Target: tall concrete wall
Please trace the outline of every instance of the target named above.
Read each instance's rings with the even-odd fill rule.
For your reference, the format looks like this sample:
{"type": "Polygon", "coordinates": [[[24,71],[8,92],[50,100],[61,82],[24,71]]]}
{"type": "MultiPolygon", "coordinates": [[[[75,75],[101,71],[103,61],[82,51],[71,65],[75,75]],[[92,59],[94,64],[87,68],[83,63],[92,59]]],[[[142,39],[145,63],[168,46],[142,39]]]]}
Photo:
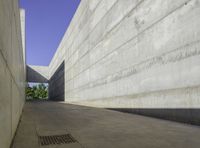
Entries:
{"type": "MultiPolygon", "coordinates": [[[[49,66],[49,81],[54,80],[54,83],[64,83],[65,93],[65,102],[97,107],[110,108],[125,111],[148,115],[197,124],[200,124],[199,110],[200,104],[200,48],[200,0],[168,0],[164,1],[160,0],[98,0],[82,0],[78,9],[57,50],[49,66]],[[64,62],[64,67],[65,79],[50,79],[57,73],[60,66],[64,62]]],[[[52,93],[56,90],[51,88],[52,93]]]]}
{"type": "Polygon", "coordinates": [[[25,83],[24,56],[24,51],[22,46],[21,27],[20,16],[20,12],[17,0],[0,0],[0,148],[9,148],[12,139],[16,130],[21,113],[25,98],[25,88],[24,90],[25,83]]]}
{"type": "Polygon", "coordinates": [[[64,76],[65,65],[64,65],[65,63],[63,62],[56,71],[53,75],[49,80],[49,99],[55,101],[64,101],[65,99],[65,86],[64,82],[65,74],[64,76]]]}
{"type": "Polygon", "coordinates": [[[82,0],[78,9],[67,31],[64,36],[54,57],[49,66],[50,76],[54,73],[61,63],[65,60],[65,101],[71,103],[100,107],[122,109],[139,112],[144,113],[150,109],[159,109],[151,114],[154,116],[166,116],[176,118],[185,115],[183,120],[191,120],[200,121],[200,117],[191,109],[200,108],[200,18],[200,0],[144,0],[82,0]],[[166,111],[161,115],[162,109],[171,109],[170,111],[166,111]],[[173,109],[184,109],[179,111],[173,109]]]}
{"type": "MultiPolygon", "coordinates": [[[[23,50],[23,54],[24,60],[23,58],[24,62],[24,69],[26,69],[26,36],[25,25],[26,27],[25,20],[26,22],[25,17],[25,10],[24,9],[20,9],[20,14],[21,24],[21,28],[22,42],[23,50]]],[[[26,76],[26,72],[25,70],[25,74],[26,76]]]]}

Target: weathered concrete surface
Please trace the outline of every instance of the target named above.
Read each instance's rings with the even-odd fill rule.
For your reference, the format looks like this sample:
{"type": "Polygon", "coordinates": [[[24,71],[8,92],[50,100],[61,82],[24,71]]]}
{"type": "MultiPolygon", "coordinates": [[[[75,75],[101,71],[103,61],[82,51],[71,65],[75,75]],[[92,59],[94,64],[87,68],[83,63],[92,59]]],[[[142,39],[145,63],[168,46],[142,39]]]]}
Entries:
{"type": "MultiPolygon", "coordinates": [[[[113,1],[107,2],[112,6],[106,5],[107,1],[101,1],[95,10],[85,18],[87,20],[83,28],[74,37],[73,43],[68,45],[70,36],[66,37],[63,45],[66,50],[66,55],[65,64],[67,68],[65,72],[66,80],[66,101],[75,102],[87,102],[93,101],[94,106],[99,105],[100,101],[95,104],[95,100],[99,99],[129,95],[136,96],[131,99],[132,103],[128,103],[130,108],[137,107],[164,107],[168,108],[173,107],[199,107],[198,95],[198,91],[194,92],[192,88],[187,93],[191,95],[190,99],[185,95],[180,99],[178,92],[173,95],[171,100],[170,90],[182,88],[184,94],[184,89],[196,87],[200,85],[199,49],[200,31],[199,27],[200,23],[199,17],[200,7],[198,0],[182,0],[174,1],[168,0],[164,2],[160,0],[134,1],[136,0],[118,1],[113,1]],[[137,95],[144,93],[159,92],[163,90],[168,90],[170,92],[161,97],[154,96],[147,101],[142,97],[138,98],[137,95]],[[165,103],[160,99],[164,99],[169,101],[165,103]]],[[[113,100],[111,106],[118,107],[117,101],[113,100]]],[[[107,107],[107,102],[102,102],[102,106],[107,107]]],[[[82,4],[87,2],[89,6],[90,1],[82,1],[82,4]]],[[[77,13],[82,12],[78,9],[77,13]]],[[[82,23],[78,21],[76,24],[82,23]]]]}
{"type": "Polygon", "coordinates": [[[12,148],[39,148],[37,135],[43,135],[57,133],[70,133],[79,143],[72,145],[50,146],[47,148],[78,148],[82,147],[87,148],[157,148],[199,148],[200,143],[199,139],[200,135],[200,128],[196,126],[161,120],[142,116],[123,113],[102,109],[72,105],[62,103],[48,102],[27,102],[25,106],[21,121],[12,148]]]}
{"type": "MultiPolygon", "coordinates": [[[[0,148],[9,148],[12,139],[15,133],[24,103],[25,97],[25,61],[24,52],[22,44],[21,25],[20,12],[17,0],[0,0],[0,148]]],[[[21,16],[22,18],[26,16],[21,16]]],[[[23,25],[23,20],[22,23],[23,25]]]]}

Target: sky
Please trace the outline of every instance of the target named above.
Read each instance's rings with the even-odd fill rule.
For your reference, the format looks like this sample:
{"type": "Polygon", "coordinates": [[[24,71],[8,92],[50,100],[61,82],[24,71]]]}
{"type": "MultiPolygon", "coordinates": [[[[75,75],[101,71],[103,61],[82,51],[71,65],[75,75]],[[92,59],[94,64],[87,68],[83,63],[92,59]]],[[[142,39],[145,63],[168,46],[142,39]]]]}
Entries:
{"type": "Polygon", "coordinates": [[[80,0],[20,0],[20,7],[24,9],[25,9],[26,15],[26,58],[27,64],[34,65],[48,66],[49,65],[52,58],[57,49],[62,38],[68,27],[80,2],[80,0]]]}

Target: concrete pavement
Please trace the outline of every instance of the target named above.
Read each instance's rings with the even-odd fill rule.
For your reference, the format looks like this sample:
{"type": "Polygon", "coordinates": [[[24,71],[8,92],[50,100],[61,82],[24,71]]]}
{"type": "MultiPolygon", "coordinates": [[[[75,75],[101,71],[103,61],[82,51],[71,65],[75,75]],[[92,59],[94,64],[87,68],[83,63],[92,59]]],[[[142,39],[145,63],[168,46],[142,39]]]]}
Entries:
{"type": "Polygon", "coordinates": [[[24,109],[21,120],[13,144],[12,148],[37,148],[41,147],[48,148],[117,148],[185,148],[200,148],[200,127],[189,125],[147,117],[103,109],[86,107],[54,102],[27,102],[24,109]],[[40,146],[38,136],[57,135],[60,134],[71,134],[78,142],[68,144],[54,145],[40,146]]]}

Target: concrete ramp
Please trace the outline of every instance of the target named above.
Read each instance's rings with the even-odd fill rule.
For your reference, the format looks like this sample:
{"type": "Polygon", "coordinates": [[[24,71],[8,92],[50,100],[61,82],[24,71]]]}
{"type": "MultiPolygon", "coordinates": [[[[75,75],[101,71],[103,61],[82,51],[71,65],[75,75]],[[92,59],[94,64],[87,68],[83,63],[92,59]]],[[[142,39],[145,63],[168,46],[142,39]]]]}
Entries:
{"type": "Polygon", "coordinates": [[[38,101],[39,102],[27,102],[25,106],[21,121],[13,143],[13,148],[39,148],[46,147],[51,148],[55,147],[62,148],[129,148],[199,148],[200,142],[199,138],[200,136],[200,128],[196,126],[161,120],[137,115],[127,114],[109,110],[61,103],[56,102],[38,101]],[[38,141],[38,136],[61,135],[64,134],[70,134],[77,142],[65,144],[57,144],[53,145],[48,142],[46,146],[41,146],[41,141],[38,141]]]}

